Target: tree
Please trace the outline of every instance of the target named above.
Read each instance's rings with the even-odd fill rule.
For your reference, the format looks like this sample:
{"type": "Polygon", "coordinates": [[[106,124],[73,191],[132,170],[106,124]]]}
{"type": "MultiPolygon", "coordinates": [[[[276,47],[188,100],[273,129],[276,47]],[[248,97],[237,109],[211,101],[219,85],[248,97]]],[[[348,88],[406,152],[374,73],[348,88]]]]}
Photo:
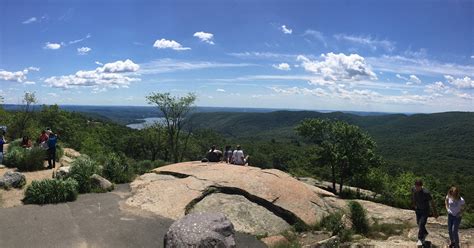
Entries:
{"type": "Polygon", "coordinates": [[[163,114],[168,134],[168,146],[173,159],[176,164],[183,157],[179,155],[182,153],[181,148],[180,142],[181,134],[183,127],[185,123],[185,119],[188,114],[191,110],[193,105],[197,98],[197,96],[193,93],[189,93],[185,96],[181,97],[171,96],[170,93],[163,93],[155,92],[145,97],[149,104],[153,104],[157,106],[160,112],[163,114]]]}
{"type": "Polygon", "coordinates": [[[318,119],[306,119],[299,124],[296,128],[297,133],[306,138],[311,142],[319,146],[320,163],[331,165],[331,170],[333,187],[333,191],[336,192],[336,178],[339,177],[339,192],[342,192],[343,185],[346,179],[351,178],[356,174],[368,172],[368,168],[376,165],[379,161],[373,151],[375,148],[375,143],[368,134],[364,132],[358,127],[342,121],[334,121],[318,119]]]}
{"type": "Polygon", "coordinates": [[[21,137],[25,135],[26,135],[28,126],[29,126],[31,120],[33,115],[33,105],[38,102],[36,96],[35,92],[25,92],[22,102],[23,102],[23,107],[22,105],[21,110],[16,116],[16,117],[14,125],[16,127],[14,131],[12,136],[16,137],[15,133],[16,134],[21,137]]]}

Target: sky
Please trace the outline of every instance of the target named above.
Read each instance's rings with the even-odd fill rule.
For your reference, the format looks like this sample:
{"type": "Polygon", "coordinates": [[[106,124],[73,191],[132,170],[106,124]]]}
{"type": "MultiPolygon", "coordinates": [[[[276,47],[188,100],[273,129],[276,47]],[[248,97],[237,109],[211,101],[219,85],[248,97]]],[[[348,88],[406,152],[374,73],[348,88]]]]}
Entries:
{"type": "Polygon", "coordinates": [[[198,95],[197,106],[279,108],[323,110],[406,112],[474,111],[474,1],[427,1],[363,1],[252,1],[248,0],[182,1],[92,0],[44,1],[0,0],[0,94],[4,99],[4,103],[19,104],[25,92],[35,92],[40,104],[109,105],[147,105],[146,96],[154,92],[168,92],[179,97],[191,92],[198,95]]]}

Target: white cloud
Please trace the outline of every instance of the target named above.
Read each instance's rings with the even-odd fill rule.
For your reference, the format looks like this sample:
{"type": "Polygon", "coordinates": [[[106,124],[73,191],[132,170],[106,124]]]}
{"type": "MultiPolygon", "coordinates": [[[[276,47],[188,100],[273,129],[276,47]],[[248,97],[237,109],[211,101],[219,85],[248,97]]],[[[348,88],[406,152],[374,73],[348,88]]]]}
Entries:
{"type": "Polygon", "coordinates": [[[127,88],[130,83],[140,81],[140,79],[129,75],[127,73],[139,71],[139,65],[128,59],[124,61],[118,61],[106,64],[102,67],[98,67],[94,70],[88,71],[79,71],[74,74],[62,76],[56,76],[45,79],[44,82],[51,87],[67,89],[67,88],[88,87],[92,87],[94,93],[102,92],[106,90],[106,88],[127,88]]]}
{"type": "Polygon", "coordinates": [[[282,32],[285,34],[292,34],[292,29],[289,28],[288,29],[286,25],[282,25],[281,28],[282,32]]]}
{"type": "Polygon", "coordinates": [[[98,62],[100,61],[95,61],[95,64],[102,66],[104,64],[100,62],[98,62]]]}
{"type": "Polygon", "coordinates": [[[350,81],[358,81],[364,79],[377,79],[376,75],[366,63],[363,57],[357,54],[346,55],[342,53],[338,54],[330,53],[320,55],[322,60],[318,61],[313,61],[302,55],[298,56],[297,60],[301,62],[302,67],[307,71],[312,72],[318,75],[322,76],[323,80],[331,82],[350,81]]]}
{"type": "Polygon", "coordinates": [[[78,55],[87,55],[92,49],[88,47],[80,47],[82,48],[77,48],[77,51],[78,55]]]}
{"type": "Polygon", "coordinates": [[[450,89],[449,86],[446,85],[439,81],[432,84],[426,85],[424,91],[428,93],[439,94],[444,94],[449,93],[450,89]]]}
{"type": "Polygon", "coordinates": [[[223,89],[220,89],[220,88],[215,91],[219,92],[227,92],[223,89]]]}
{"type": "Polygon", "coordinates": [[[37,18],[36,17],[32,17],[22,22],[22,24],[29,24],[37,21],[37,18]]]}
{"type": "Polygon", "coordinates": [[[307,29],[303,35],[304,36],[310,36],[324,44],[325,47],[327,47],[326,37],[322,34],[324,33],[315,30],[307,29]]]}
{"type": "Polygon", "coordinates": [[[473,59],[474,59],[474,55],[471,55],[470,58],[473,59]]]}
{"type": "Polygon", "coordinates": [[[92,37],[90,34],[87,34],[85,38],[84,36],[84,38],[71,41],[68,42],[69,45],[78,43],[83,41],[92,37]]]}
{"type": "Polygon", "coordinates": [[[380,40],[373,38],[370,36],[358,36],[342,34],[337,34],[333,36],[338,40],[341,40],[366,46],[370,48],[370,49],[374,51],[378,49],[380,47],[387,51],[391,52],[391,51],[395,50],[395,43],[391,41],[385,40],[380,40]]]}
{"type": "Polygon", "coordinates": [[[195,32],[193,36],[198,38],[203,42],[205,42],[209,44],[214,45],[213,38],[214,35],[212,33],[208,33],[200,31],[201,32],[195,32]]]}
{"type": "Polygon", "coordinates": [[[287,95],[307,95],[324,96],[328,96],[328,94],[324,89],[318,88],[312,89],[296,87],[284,88],[274,87],[270,87],[271,90],[277,93],[287,95]]]}
{"type": "Polygon", "coordinates": [[[140,74],[155,74],[171,72],[177,71],[194,70],[216,68],[221,68],[244,67],[255,66],[254,64],[244,63],[224,63],[204,61],[185,61],[166,58],[167,59],[161,59],[141,64],[140,67],[140,74]]]}
{"type": "Polygon", "coordinates": [[[421,82],[421,80],[415,75],[410,75],[409,78],[409,82],[416,83],[416,84],[420,84],[421,82]]]}
{"type": "Polygon", "coordinates": [[[287,63],[281,63],[277,65],[271,65],[275,68],[279,70],[282,70],[287,71],[291,70],[290,65],[287,63]]]}
{"type": "Polygon", "coordinates": [[[428,76],[451,75],[461,76],[470,75],[474,75],[474,66],[470,65],[464,65],[448,63],[443,63],[433,60],[415,58],[411,58],[400,56],[387,56],[386,55],[379,57],[370,57],[365,59],[375,70],[380,71],[396,73],[409,74],[424,75],[428,76]]]}
{"type": "Polygon", "coordinates": [[[401,74],[396,74],[396,77],[403,80],[408,81],[408,78],[400,75],[401,74]]]}
{"type": "Polygon", "coordinates": [[[35,67],[28,67],[28,68],[21,70],[23,71],[18,71],[14,72],[3,70],[0,69],[0,80],[14,82],[28,84],[35,84],[35,82],[29,81],[27,79],[27,74],[31,71],[39,71],[39,68],[35,67]]]}
{"type": "Polygon", "coordinates": [[[460,89],[474,89],[474,80],[467,76],[466,76],[463,78],[453,78],[455,77],[448,75],[446,75],[444,76],[448,83],[452,84],[453,85],[457,88],[460,89]]]}
{"type": "Polygon", "coordinates": [[[158,49],[171,49],[179,51],[188,50],[192,49],[188,47],[184,47],[179,43],[173,40],[159,39],[161,40],[156,40],[153,46],[154,47],[158,49]]]}
{"type": "Polygon", "coordinates": [[[61,48],[61,44],[57,43],[53,43],[47,42],[43,48],[45,49],[56,50],[61,48]]]}

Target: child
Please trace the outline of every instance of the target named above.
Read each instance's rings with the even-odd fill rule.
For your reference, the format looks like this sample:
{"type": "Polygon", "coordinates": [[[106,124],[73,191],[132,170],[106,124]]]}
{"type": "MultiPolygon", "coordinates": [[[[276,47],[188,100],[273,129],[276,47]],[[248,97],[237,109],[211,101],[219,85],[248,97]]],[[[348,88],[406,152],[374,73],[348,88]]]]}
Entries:
{"type": "Polygon", "coordinates": [[[465,203],[464,199],[460,195],[459,188],[453,186],[449,190],[445,200],[445,204],[448,215],[448,231],[451,243],[448,247],[459,247],[459,236],[458,231],[461,221],[462,213],[464,209],[464,205],[465,203]]]}

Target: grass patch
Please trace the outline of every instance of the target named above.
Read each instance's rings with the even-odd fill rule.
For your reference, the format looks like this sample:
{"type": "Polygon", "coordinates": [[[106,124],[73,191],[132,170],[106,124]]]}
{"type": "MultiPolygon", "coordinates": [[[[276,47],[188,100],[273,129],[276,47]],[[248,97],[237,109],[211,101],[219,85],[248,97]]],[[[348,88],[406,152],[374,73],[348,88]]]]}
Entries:
{"type": "Polygon", "coordinates": [[[65,180],[47,179],[42,180],[38,181],[34,181],[27,187],[23,201],[26,204],[41,204],[39,205],[47,204],[64,202],[73,201],[77,199],[78,191],[78,182],[70,178],[65,180]]]}
{"type": "Polygon", "coordinates": [[[385,239],[392,236],[403,235],[404,231],[410,228],[410,224],[408,223],[397,224],[393,223],[379,223],[376,219],[374,223],[374,224],[370,226],[368,237],[374,239],[385,239]],[[379,235],[382,233],[384,235],[379,235]]]}

